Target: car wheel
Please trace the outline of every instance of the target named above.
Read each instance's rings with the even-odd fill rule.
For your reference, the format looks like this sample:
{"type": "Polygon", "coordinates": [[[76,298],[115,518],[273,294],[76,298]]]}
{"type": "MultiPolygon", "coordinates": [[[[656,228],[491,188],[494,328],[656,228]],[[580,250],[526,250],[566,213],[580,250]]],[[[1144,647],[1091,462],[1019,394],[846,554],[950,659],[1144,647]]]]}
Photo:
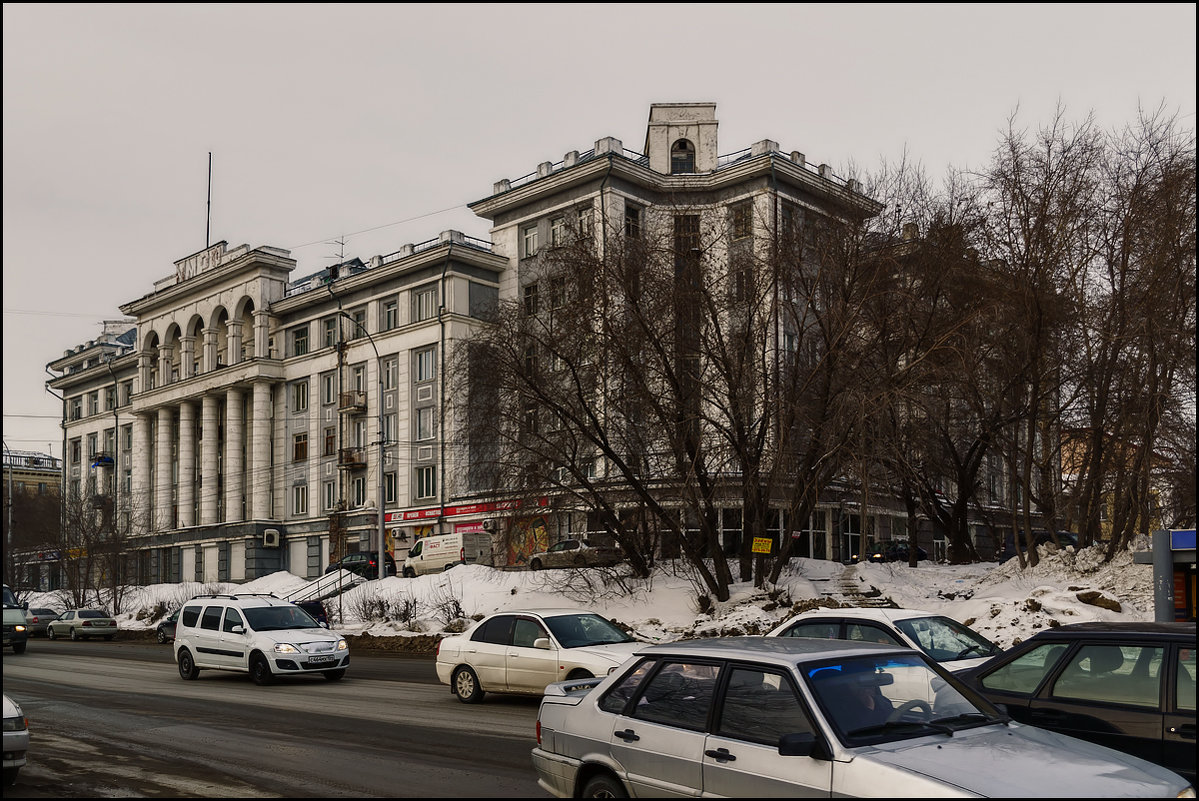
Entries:
{"type": "Polygon", "coordinates": [[[626,798],[629,796],[619,781],[614,777],[608,774],[600,774],[591,778],[585,785],[582,796],[586,798],[626,798]]]}
{"type": "Polygon", "coordinates": [[[5,768],[3,771],[3,781],[5,786],[11,786],[15,784],[19,773],[20,768],[5,768]]]}
{"type": "Polygon", "coordinates": [[[577,680],[594,678],[594,674],[592,672],[582,669],[576,669],[567,676],[567,680],[577,680]]]}
{"type": "Polygon", "coordinates": [[[47,637],[49,640],[53,640],[57,639],[54,628],[47,628],[47,637]]]}
{"type": "Polygon", "coordinates": [[[178,665],[180,676],[185,680],[195,680],[198,676],[199,670],[196,666],[189,650],[185,648],[178,653],[178,665]]]}
{"type": "Polygon", "coordinates": [[[78,641],[80,638],[80,636],[75,628],[70,628],[70,639],[73,641],[78,641]]]}
{"type": "Polygon", "coordinates": [[[263,686],[271,684],[274,678],[270,666],[265,657],[260,654],[256,654],[251,657],[250,670],[250,674],[251,678],[256,685],[263,686]]]}
{"type": "Polygon", "coordinates": [[[330,671],[326,671],[322,674],[327,681],[339,681],[345,676],[346,670],[344,669],[339,669],[330,671]]]}
{"type": "Polygon", "coordinates": [[[539,560],[533,560],[530,564],[530,569],[535,571],[542,569],[542,562],[539,560]]]}
{"type": "Polygon", "coordinates": [[[458,667],[452,677],[452,684],[455,695],[464,703],[477,703],[482,699],[485,693],[481,688],[476,675],[473,670],[468,667],[458,667]]]}
{"type": "Polygon", "coordinates": [[[21,654],[25,653],[27,646],[27,642],[22,642],[18,643],[14,643],[13,648],[14,654],[21,654]]]}
{"type": "Polygon", "coordinates": [[[411,568],[405,568],[403,572],[403,576],[407,578],[415,578],[416,576],[415,570],[411,568]]]}
{"type": "Polygon", "coordinates": [[[157,633],[157,640],[159,644],[164,644],[168,641],[164,630],[158,628],[157,633]]]}

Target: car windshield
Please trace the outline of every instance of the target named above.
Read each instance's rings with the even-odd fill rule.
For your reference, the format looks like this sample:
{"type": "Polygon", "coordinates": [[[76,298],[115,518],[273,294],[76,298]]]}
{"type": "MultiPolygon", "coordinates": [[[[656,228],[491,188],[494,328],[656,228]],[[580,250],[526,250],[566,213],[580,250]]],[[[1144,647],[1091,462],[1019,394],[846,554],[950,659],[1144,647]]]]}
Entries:
{"type": "Polygon", "coordinates": [[[998,653],[1002,649],[981,635],[953,619],[943,616],[926,617],[897,620],[894,625],[931,657],[940,662],[969,658],[988,657],[998,653]]]}
{"type": "Polygon", "coordinates": [[[83,618],[96,619],[108,617],[107,612],[100,610],[79,610],[77,614],[78,618],[83,618]]]}
{"type": "Polygon", "coordinates": [[[243,611],[249,626],[256,631],[319,628],[319,624],[308,613],[296,606],[247,607],[243,611]]]}
{"type": "Polygon", "coordinates": [[[910,653],[854,657],[801,665],[801,672],[808,682],[819,705],[847,745],[856,746],[937,734],[951,735],[957,730],[1007,721],[992,706],[977,698],[954,680],[948,680],[929,665],[921,655],[910,653]]]}
{"type": "Polygon", "coordinates": [[[572,648],[614,643],[632,642],[632,638],[609,621],[595,614],[573,614],[545,618],[545,623],[563,648],[572,648]]]}

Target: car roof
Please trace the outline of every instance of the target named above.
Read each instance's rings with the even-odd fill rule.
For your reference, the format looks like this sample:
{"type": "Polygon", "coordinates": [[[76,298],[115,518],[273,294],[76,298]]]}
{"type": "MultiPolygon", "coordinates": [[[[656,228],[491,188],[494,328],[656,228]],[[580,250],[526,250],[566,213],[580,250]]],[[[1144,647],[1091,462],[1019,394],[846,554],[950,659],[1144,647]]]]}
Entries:
{"type": "Polygon", "coordinates": [[[1088,622],[1063,625],[1039,631],[1027,640],[1094,638],[1106,638],[1117,639],[1131,636],[1142,637],[1171,638],[1196,640],[1196,624],[1191,622],[1117,621],[1092,621],[1088,622]]]}
{"type": "Polygon", "coordinates": [[[589,609],[579,608],[559,607],[561,608],[537,608],[515,609],[507,610],[493,614],[492,617],[502,614],[510,615],[517,614],[525,614],[542,617],[542,618],[566,615],[588,614],[595,615],[602,617],[599,613],[589,609]]]}
{"type": "Polygon", "coordinates": [[[201,594],[193,597],[190,601],[212,601],[237,602],[239,606],[271,606],[294,605],[290,602],[272,595],[254,594],[201,594]]]}
{"type": "Polygon", "coordinates": [[[903,647],[853,641],[818,638],[745,636],[687,640],[651,645],[637,653],[644,655],[676,655],[725,659],[742,657],[792,664],[798,659],[805,660],[816,658],[835,658],[894,653],[914,653],[913,649],[903,647]]]}
{"type": "Polygon", "coordinates": [[[936,617],[944,617],[941,614],[922,610],[886,608],[874,607],[843,607],[841,608],[822,608],[805,611],[786,621],[788,623],[799,620],[817,617],[828,617],[833,616],[858,618],[872,620],[892,621],[913,618],[936,617]]]}

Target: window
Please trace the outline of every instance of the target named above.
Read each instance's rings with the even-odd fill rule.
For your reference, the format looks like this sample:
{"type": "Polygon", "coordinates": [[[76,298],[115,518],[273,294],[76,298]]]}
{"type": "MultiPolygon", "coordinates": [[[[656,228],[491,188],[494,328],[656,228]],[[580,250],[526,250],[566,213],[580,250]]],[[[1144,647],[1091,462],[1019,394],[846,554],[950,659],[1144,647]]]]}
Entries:
{"type": "Polygon", "coordinates": [[[354,366],[352,372],[352,382],[354,390],[361,392],[365,391],[366,385],[366,373],[364,365],[354,366]]]}
{"type": "Polygon", "coordinates": [[[813,731],[810,721],[804,712],[790,680],[782,674],[746,667],[731,668],[720,719],[716,731],[718,735],[776,747],[781,736],[790,733],[808,733],[813,731]]]}
{"type": "Polygon", "coordinates": [[[391,390],[395,388],[396,384],[396,378],[398,367],[398,360],[393,358],[384,362],[384,390],[391,390]]]}
{"type": "Polygon", "coordinates": [[[435,436],[435,432],[434,421],[435,423],[434,407],[425,407],[416,410],[416,438],[418,441],[431,439],[435,436]]]}
{"type": "Polygon", "coordinates": [[[228,608],[226,610],[222,626],[222,631],[232,633],[235,627],[239,626],[243,626],[243,621],[241,615],[236,609],[228,608]]]}
{"type": "Polygon", "coordinates": [[[524,257],[532,257],[536,255],[538,251],[538,230],[536,225],[524,228],[522,234],[523,248],[522,252],[524,257]]]}
{"type": "Polygon", "coordinates": [[[752,235],[752,205],[747,202],[733,206],[730,210],[730,224],[732,239],[737,240],[747,238],[752,235]]]}
{"type": "Polygon", "coordinates": [[[392,443],[396,442],[396,429],[397,415],[393,413],[384,416],[383,423],[383,437],[384,443],[392,443]]]}
{"type": "Polygon", "coordinates": [[[695,150],[693,144],[684,138],[675,142],[671,149],[671,174],[695,173],[695,150]]]}
{"type": "Polygon", "coordinates": [[[302,381],[292,385],[292,412],[305,412],[308,408],[308,385],[306,381],[302,381]]]}
{"type": "Polygon", "coordinates": [[[323,434],[324,441],[323,452],[323,456],[331,456],[336,454],[336,433],[334,427],[325,427],[323,434]]]}
{"type": "Polygon", "coordinates": [[[352,312],[351,316],[354,324],[351,338],[356,339],[365,336],[367,332],[366,325],[366,313],[364,309],[359,309],[352,312]]]}
{"type": "Polygon", "coordinates": [[[307,459],[308,455],[308,433],[300,433],[294,435],[293,442],[293,461],[303,461],[307,459]]]}
{"type": "Polygon", "coordinates": [[[1178,648],[1176,654],[1177,658],[1176,671],[1176,706],[1178,710],[1192,712],[1196,710],[1195,688],[1196,664],[1196,648],[1178,648]]]}
{"type": "Polygon", "coordinates": [[[413,291],[413,320],[418,322],[431,319],[436,316],[437,304],[437,290],[435,286],[431,286],[413,291]]]}
{"type": "Polygon", "coordinates": [[[98,449],[97,444],[97,434],[93,433],[87,436],[87,453],[89,461],[93,461],[97,454],[98,449]]]}
{"type": "Polygon", "coordinates": [[[70,400],[70,409],[69,420],[79,420],[82,416],[82,397],[75,397],[70,400]]]}
{"type": "Polygon", "coordinates": [[[538,296],[538,286],[536,282],[525,286],[523,292],[524,308],[525,314],[531,316],[537,314],[539,309],[538,296]]]}
{"type": "Polygon", "coordinates": [[[1043,678],[1054,668],[1069,646],[1063,643],[1046,643],[1027,652],[989,674],[981,678],[981,685],[988,689],[1021,694],[1032,694],[1040,684],[1043,678]]]}
{"type": "Polygon", "coordinates": [[[591,205],[578,207],[575,212],[576,218],[576,226],[579,240],[585,239],[591,236],[592,232],[592,224],[593,218],[591,205]]]}
{"type": "Polygon", "coordinates": [[[429,348],[415,352],[415,381],[420,382],[433,380],[435,376],[435,360],[434,356],[435,352],[433,348],[429,348]]]}
{"type": "Polygon", "coordinates": [[[124,450],[132,450],[133,427],[130,424],[122,427],[122,446],[124,450]]]}
{"type": "Polygon", "coordinates": [[[640,238],[642,231],[642,217],[643,211],[641,207],[626,202],[625,210],[624,231],[626,238],[635,239],[640,238]]]}
{"type": "Polygon", "coordinates": [[[322,403],[327,405],[334,403],[336,399],[336,375],[333,373],[328,373],[322,376],[322,403]]]}
{"type": "Polygon", "coordinates": [[[307,487],[303,485],[293,486],[293,495],[292,510],[294,515],[303,515],[307,514],[307,487]]]}
{"type": "Polygon", "coordinates": [[[1155,708],[1159,707],[1163,669],[1163,648],[1144,646],[1097,645],[1086,644],[1079,649],[1054,684],[1051,695],[1055,699],[1067,699],[1155,708]]]}
{"type": "Polygon", "coordinates": [[[300,356],[308,353],[308,328],[306,326],[292,330],[292,356],[300,356]]]}
{"type": "Polygon", "coordinates": [[[94,415],[99,413],[99,391],[93,391],[88,394],[87,399],[87,411],[88,415],[94,415]]]}
{"type": "Polygon", "coordinates": [[[324,510],[330,510],[335,509],[337,504],[336,487],[335,482],[325,482],[323,486],[324,502],[324,510]]]}
{"type": "Polygon", "coordinates": [[[549,285],[548,300],[550,309],[559,309],[564,305],[566,297],[566,279],[562,276],[555,276],[549,279],[549,285]]]}
{"type": "Polygon", "coordinates": [[[702,730],[707,720],[709,707],[713,698],[719,668],[714,665],[694,663],[667,662],[648,682],[638,704],[633,711],[634,717],[678,728],[702,730]]]}
{"type": "Polygon", "coordinates": [[[436,470],[434,466],[416,468],[417,498],[431,498],[436,496],[436,470]]]}
{"type": "Polygon", "coordinates": [[[338,319],[334,317],[323,319],[323,347],[332,347],[336,345],[338,340],[338,319]]]}
{"type": "Polygon", "coordinates": [[[397,495],[396,491],[397,487],[397,476],[395,472],[387,472],[384,476],[384,483],[385,503],[390,504],[396,503],[397,499],[397,495]]]}
{"type": "Polygon", "coordinates": [[[73,439],[70,443],[70,463],[73,465],[77,465],[81,462],[82,456],[82,439],[73,439]]]}
{"type": "Polygon", "coordinates": [[[354,479],[352,485],[352,502],[355,507],[361,507],[365,505],[366,501],[366,483],[364,477],[359,476],[354,479]]]}
{"type": "Polygon", "coordinates": [[[106,410],[112,410],[118,407],[116,399],[117,392],[115,387],[105,388],[105,406],[106,410]]]}
{"type": "Polygon", "coordinates": [[[398,327],[398,303],[395,299],[383,303],[383,330],[390,330],[398,327]]]}
{"type": "Polygon", "coordinates": [[[210,606],[205,608],[198,628],[215,631],[219,630],[219,624],[223,608],[218,606],[210,606]]]}
{"type": "MultiPolygon", "coordinates": [[[[120,406],[126,406],[130,404],[133,393],[133,381],[129,380],[121,385],[120,402],[120,406]]],[[[197,370],[193,372],[199,372],[197,370]]]]}
{"type": "Polygon", "coordinates": [[[847,621],[846,626],[846,633],[844,639],[864,642],[879,643],[885,645],[894,645],[902,647],[907,647],[905,643],[879,627],[870,624],[847,621]]]}
{"type": "Polygon", "coordinates": [[[550,220],[550,243],[551,247],[560,247],[566,244],[566,221],[565,217],[556,217],[550,220]]]}

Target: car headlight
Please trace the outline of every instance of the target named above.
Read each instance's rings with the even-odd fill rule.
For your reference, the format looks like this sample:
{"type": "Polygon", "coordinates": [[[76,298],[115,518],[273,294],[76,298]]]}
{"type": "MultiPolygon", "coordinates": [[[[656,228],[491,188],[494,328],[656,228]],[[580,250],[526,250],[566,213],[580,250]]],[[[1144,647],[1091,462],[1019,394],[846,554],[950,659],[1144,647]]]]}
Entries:
{"type": "Polygon", "coordinates": [[[1179,798],[1196,798],[1196,794],[1195,790],[1193,786],[1189,786],[1178,793],[1176,797],[1179,798]]]}
{"type": "Polygon", "coordinates": [[[344,651],[348,649],[348,643],[343,639],[338,641],[337,645],[336,650],[340,651],[344,651]]]}
{"type": "Polygon", "coordinates": [[[286,643],[278,643],[274,645],[274,650],[276,653],[293,654],[297,654],[301,652],[293,645],[286,643]]]}
{"type": "Polygon", "coordinates": [[[3,731],[7,732],[12,731],[22,731],[28,729],[27,719],[22,716],[3,718],[3,731]]]}
{"type": "Polygon", "coordinates": [[[26,631],[26,627],[27,626],[18,624],[14,626],[14,630],[17,632],[22,632],[26,631]]]}

